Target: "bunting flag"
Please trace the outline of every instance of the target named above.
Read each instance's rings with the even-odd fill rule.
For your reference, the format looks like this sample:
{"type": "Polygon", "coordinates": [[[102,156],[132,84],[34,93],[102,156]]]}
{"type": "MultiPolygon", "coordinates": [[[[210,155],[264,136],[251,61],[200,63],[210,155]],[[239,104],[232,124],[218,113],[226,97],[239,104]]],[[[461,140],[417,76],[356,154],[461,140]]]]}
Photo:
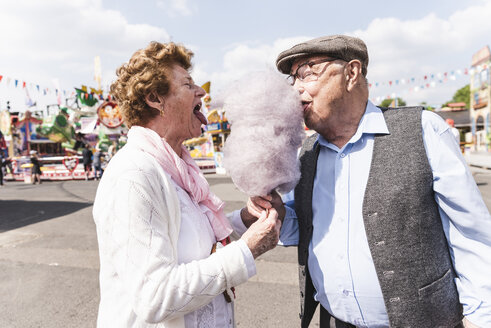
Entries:
{"type": "Polygon", "coordinates": [[[98,101],[98,99],[91,93],[87,93],[87,88],[86,86],[82,86],[82,89],[75,88],[77,95],[78,98],[82,104],[90,107],[94,106],[98,101]]]}
{"type": "MultiPolygon", "coordinates": [[[[111,99],[103,93],[107,92],[102,89],[97,89],[83,85],[80,89],[75,88],[75,91],[68,91],[59,87],[57,83],[55,88],[44,87],[38,84],[9,77],[2,74],[0,77],[0,87],[2,84],[6,87],[11,87],[10,82],[13,81],[12,87],[22,89],[33,92],[37,91],[38,95],[43,96],[56,96],[59,104],[62,102],[62,96],[65,97],[78,97],[83,105],[91,106],[95,105],[98,101],[106,99],[111,99]]],[[[108,87],[103,89],[109,89],[108,87]]]]}
{"type": "Polygon", "coordinates": [[[456,80],[460,76],[464,75],[473,74],[475,70],[480,71],[487,68],[486,64],[475,68],[468,69],[468,68],[452,70],[448,72],[427,74],[424,75],[419,78],[414,77],[406,78],[408,79],[403,78],[391,80],[384,82],[377,81],[369,83],[369,89],[385,86],[392,87],[403,85],[416,84],[420,84],[412,87],[413,91],[417,89],[415,88],[421,89],[431,87],[435,87],[437,83],[444,83],[449,81],[447,80],[456,80]]]}
{"type": "MultiPolygon", "coordinates": [[[[369,85],[370,92],[376,93],[377,88],[385,87],[385,90],[389,89],[397,90],[398,96],[407,93],[419,92],[426,89],[435,88],[440,85],[451,81],[455,81],[459,78],[464,77],[470,80],[470,76],[480,73],[489,68],[487,64],[467,68],[450,70],[446,72],[432,73],[424,74],[418,78],[414,77],[394,79],[383,82],[379,81],[370,82],[369,85]]],[[[395,92],[390,95],[374,97],[375,102],[380,103],[383,99],[395,98],[395,92]]]]}

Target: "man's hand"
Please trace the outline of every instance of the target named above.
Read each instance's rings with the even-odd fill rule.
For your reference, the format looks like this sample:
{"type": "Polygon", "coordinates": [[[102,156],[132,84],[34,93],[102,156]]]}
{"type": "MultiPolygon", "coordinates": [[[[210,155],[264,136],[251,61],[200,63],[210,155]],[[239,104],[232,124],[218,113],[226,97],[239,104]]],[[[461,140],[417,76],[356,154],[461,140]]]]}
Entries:
{"type": "Polygon", "coordinates": [[[272,249],[277,245],[279,238],[279,234],[281,226],[281,222],[278,218],[278,212],[273,208],[267,211],[263,211],[259,217],[242,236],[241,239],[245,241],[251,252],[254,258],[256,258],[267,251],[272,249]]]}
{"type": "Polygon", "coordinates": [[[280,195],[274,190],[271,194],[264,196],[260,196],[250,197],[247,202],[247,206],[241,210],[241,217],[243,222],[246,227],[250,227],[251,224],[256,221],[263,211],[266,211],[273,208],[278,212],[278,218],[282,223],[284,218],[286,211],[280,195]]]}

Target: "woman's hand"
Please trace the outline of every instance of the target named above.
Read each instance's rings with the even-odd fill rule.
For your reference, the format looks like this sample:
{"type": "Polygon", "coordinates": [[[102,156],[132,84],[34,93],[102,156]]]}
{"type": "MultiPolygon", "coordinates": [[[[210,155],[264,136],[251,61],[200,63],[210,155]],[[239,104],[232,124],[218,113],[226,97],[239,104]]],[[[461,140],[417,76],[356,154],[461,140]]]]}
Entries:
{"type": "Polygon", "coordinates": [[[251,252],[254,258],[256,258],[267,251],[272,249],[277,245],[279,238],[279,234],[282,222],[278,218],[278,212],[273,208],[262,212],[256,222],[252,223],[248,230],[242,235],[241,239],[245,241],[251,252]]]}

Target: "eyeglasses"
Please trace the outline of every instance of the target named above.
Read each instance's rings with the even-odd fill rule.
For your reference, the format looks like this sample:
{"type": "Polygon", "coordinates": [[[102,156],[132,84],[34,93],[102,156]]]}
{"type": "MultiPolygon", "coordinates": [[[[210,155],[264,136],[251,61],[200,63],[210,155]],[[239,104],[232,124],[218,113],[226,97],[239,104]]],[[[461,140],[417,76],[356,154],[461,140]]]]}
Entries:
{"type": "Polygon", "coordinates": [[[298,66],[294,74],[292,74],[287,77],[287,81],[292,85],[294,85],[297,79],[303,82],[310,82],[318,80],[319,76],[323,74],[325,70],[325,68],[329,65],[325,65],[323,69],[319,71],[317,65],[327,62],[332,62],[338,59],[330,58],[308,61],[298,66]]]}

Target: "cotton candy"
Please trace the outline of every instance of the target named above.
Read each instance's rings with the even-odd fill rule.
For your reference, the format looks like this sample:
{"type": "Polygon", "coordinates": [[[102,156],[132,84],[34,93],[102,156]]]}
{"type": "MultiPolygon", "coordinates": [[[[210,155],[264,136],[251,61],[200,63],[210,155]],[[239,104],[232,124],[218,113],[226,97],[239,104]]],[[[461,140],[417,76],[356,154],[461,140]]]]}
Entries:
{"type": "Polygon", "coordinates": [[[305,136],[303,125],[303,112],[299,93],[285,79],[282,75],[273,71],[262,71],[249,74],[232,85],[223,97],[223,108],[231,125],[231,133],[226,141],[224,149],[224,166],[235,184],[239,189],[250,196],[265,196],[274,190],[285,193],[293,189],[300,178],[299,162],[297,156],[298,150],[305,136]]]}

